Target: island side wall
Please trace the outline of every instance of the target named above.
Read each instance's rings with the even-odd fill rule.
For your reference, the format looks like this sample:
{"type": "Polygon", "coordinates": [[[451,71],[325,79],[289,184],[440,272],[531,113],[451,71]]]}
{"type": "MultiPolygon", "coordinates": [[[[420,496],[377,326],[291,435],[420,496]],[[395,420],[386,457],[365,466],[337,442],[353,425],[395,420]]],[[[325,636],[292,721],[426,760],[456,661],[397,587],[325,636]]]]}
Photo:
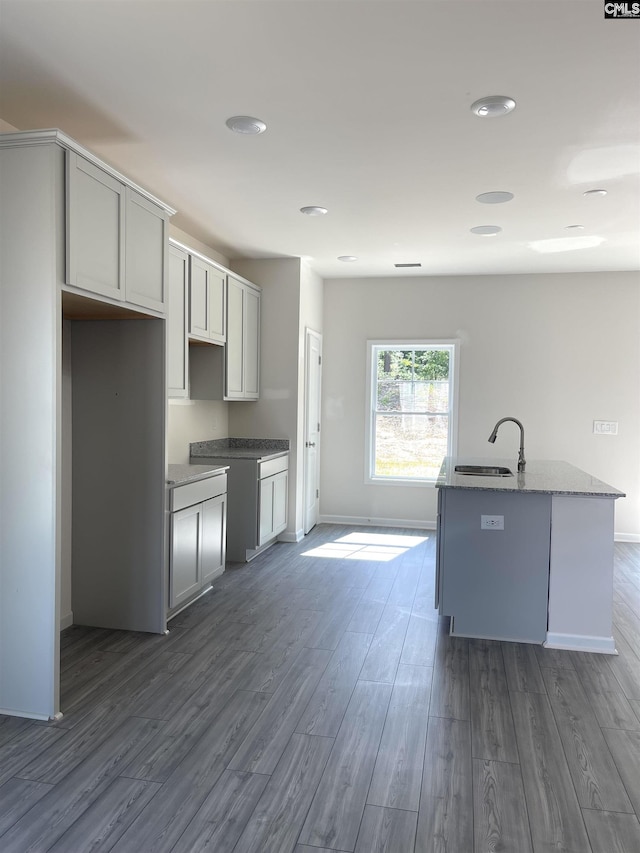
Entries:
{"type": "Polygon", "coordinates": [[[612,627],[614,532],[614,499],[607,498],[561,496],[554,495],[552,499],[551,522],[550,571],[547,647],[616,654],[612,627]]]}

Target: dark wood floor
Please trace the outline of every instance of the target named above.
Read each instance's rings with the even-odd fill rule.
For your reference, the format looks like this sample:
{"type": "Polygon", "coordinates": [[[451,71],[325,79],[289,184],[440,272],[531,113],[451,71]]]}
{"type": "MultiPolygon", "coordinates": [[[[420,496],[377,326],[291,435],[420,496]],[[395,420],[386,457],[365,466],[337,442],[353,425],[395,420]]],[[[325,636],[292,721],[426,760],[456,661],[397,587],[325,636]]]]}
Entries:
{"type": "Polygon", "coordinates": [[[174,619],[167,637],[73,627],[62,636],[62,721],[50,725],[0,716],[0,849],[5,853],[89,851],[255,853],[326,853],[332,851],[407,853],[639,853],[640,840],[640,545],[616,544],[615,613],[618,657],[547,650],[535,646],[452,638],[433,609],[434,533],[429,531],[350,528],[323,525],[298,545],[277,545],[247,566],[231,567],[208,594],[174,619]]]}

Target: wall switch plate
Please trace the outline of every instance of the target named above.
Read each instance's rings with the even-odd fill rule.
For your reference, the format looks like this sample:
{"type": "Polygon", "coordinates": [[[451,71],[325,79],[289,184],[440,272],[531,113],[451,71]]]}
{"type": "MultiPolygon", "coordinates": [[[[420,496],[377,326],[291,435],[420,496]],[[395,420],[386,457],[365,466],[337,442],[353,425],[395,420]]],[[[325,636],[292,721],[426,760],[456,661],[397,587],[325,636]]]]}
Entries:
{"type": "Polygon", "coordinates": [[[618,422],[613,422],[597,420],[593,420],[593,433],[603,435],[618,435],[618,422]]]}
{"type": "Polygon", "coordinates": [[[481,515],[481,530],[504,530],[504,516],[500,515],[481,515]]]}

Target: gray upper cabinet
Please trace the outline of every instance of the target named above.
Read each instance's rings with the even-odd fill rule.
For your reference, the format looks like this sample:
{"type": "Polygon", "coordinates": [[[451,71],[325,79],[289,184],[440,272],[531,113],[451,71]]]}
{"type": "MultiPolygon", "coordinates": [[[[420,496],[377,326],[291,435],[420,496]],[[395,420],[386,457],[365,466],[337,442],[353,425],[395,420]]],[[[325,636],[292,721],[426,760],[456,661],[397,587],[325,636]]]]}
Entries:
{"type": "Polygon", "coordinates": [[[167,214],[164,209],[75,152],[68,150],[66,166],[67,188],[67,260],[66,283],[86,291],[161,313],[165,312],[166,296],[167,236],[167,214]]]}
{"type": "Polygon", "coordinates": [[[227,338],[225,368],[225,398],[231,400],[256,400],[259,396],[260,321],[260,304],[261,294],[258,289],[231,276],[227,276],[227,338]]]}
{"type": "Polygon", "coordinates": [[[197,256],[192,255],[190,265],[190,296],[189,319],[189,337],[199,340],[224,344],[226,339],[226,313],[225,309],[226,299],[225,273],[218,269],[197,256]]]}
{"type": "Polygon", "coordinates": [[[172,398],[188,398],[189,368],[188,364],[187,315],[189,300],[189,255],[172,244],[169,249],[168,283],[167,334],[167,374],[168,396],[172,398]]]}
{"type": "Polygon", "coordinates": [[[190,255],[190,308],[189,339],[211,343],[219,343],[225,346],[192,347],[189,352],[190,395],[192,399],[206,399],[236,401],[259,399],[260,324],[261,304],[261,292],[260,288],[223,271],[194,254],[190,255]],[[216,333],[216,328],[224,330],[224,334],[216,333]]]}
{"type": "Polygon", "coordinates": [[[71,150],[67,153],[67,283],[76,287],[116,299],[124,299],[124,255],[122,251],[124,236],[125,186],[113,177],[71,150]]]}
{"type": "Polygon", "coordinates": [[[167,224],[166,215],[162,209],[127,186],[126,193],[125,230],[125,296],[127,302],[161,312],[166,309],[166,272],[168,253],[167,224]]]}

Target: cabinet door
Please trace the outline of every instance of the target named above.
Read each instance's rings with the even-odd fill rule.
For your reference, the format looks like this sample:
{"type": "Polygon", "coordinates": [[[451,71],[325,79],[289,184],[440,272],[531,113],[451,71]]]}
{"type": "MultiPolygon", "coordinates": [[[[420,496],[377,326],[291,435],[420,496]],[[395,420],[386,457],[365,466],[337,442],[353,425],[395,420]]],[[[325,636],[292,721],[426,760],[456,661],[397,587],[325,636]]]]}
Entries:
{"type": "Polygon", "coordinates": [[[273,532],[275,536],[286,528],[287,522],[288,494],[288,472],[284,471],[274,476],[273,481],[273,532]]]}
{"type": "Polygon", "coordinates": [[[226,397],[230,399],[242,399],[244,395],[243,369],[244,327],[243,317],[244,289],[242,284],[228,276],[227,285],[227,338],[225,354],[225,365],[226,381],[225,385],[226,397]]]}
{"type": "Polygon", "coordinates": [[[226,298],[226,278],[224,273],[196,256],[191,256],[190,283],[189,335],[194,338],[221,343],[225,343],[226,314],[225,310],[226,298]]]}
{"type": "Polygon", "coordinates": [[[259,393],[259,376],[260,342],[259,330],[260,324],[260,293],[250,288],[244,288],[244,323],[243,346],[244,388],[244,397],[248,399],[258,399],[259,393]]]}
{"type": "Polygon", "coordinates": [[[191,336],[208,340],[210,332],[209,305],[209,265],[197,257],[191,256],[190,261],[189,308],[189,332],[191,336]]]}
{"type": "Polygon", "coordinates": [[[226,520],[226,494],[205,501],[202,505],[202,550],[201,554],[202,578],[202,585],[207,583],[225,571],[226,520]]]}
{"type": "Polygon", "coordinates": [[[188,267],[189,259],[186,253],[174,246],[170,246],[169,255],[167,325],[167,372],[168,396],[174,398],[183,398],[188,396],[188,349],[187,326],[188,286],[188,267]]]}
{"type": "Polygon", "coordinates": [[[166,304],[166,277],[167,255],[166,213],[159,207],[127,186],[126,191],[125,231],[125,294],[127,302],[154,310],[164,312],[166,304]]]}
{"type": "Polygon", "coordinates": [[[224,273],[213,267],[209,267],[208,279],[209,285],[209,336],[211,340],[221,343],[225,343],[226,339],[226,277],[224,273]]]}
{"type": "Polygon", "coordinates": [[[225,386],[227,399],[259,399],[259,367],[260,345],[259,339],[260,319],[260,292],[228,275],[227,280],[227,337],[225,355],[225,386]]]}
{"type": "Polygon", "coordinates": [[[287,519],[287,494],[288,472],[284,471],[272,476],[264,478],[259,481],[259,507],[258,530],[258,545],[261,546],[267,543],[286,527],[287,519]]]}
{"type": "Polygon", "coordinates": [[[66,169],[67,197],[66,207],[67,211],[66,280],[68,284],[102,295],[124,300],[124,252],[125,186],[102,170],[72,151],[67,151],[66,169]]]}
{"type": "Polygon", "coordinates": [[[201,586],[201,567],[202,505],[198,504],[171,514],[171,544],[169,604],[170,608],[174,608],[185,601],[198,592],[201,586]]]}
{"type": "Polygon", "coordinates": [[[441,513],[441,529],[443,536],[441,555],[440,601],[443,614],[453,617],[452,634],[513,642],[542,643],[546,639],[549,569],[551,498],[549,494],[486,491],[479,489],[447,489],[441,513]],[[481,529],[481,515],[504,516],[504,529],[481,529]]]}

